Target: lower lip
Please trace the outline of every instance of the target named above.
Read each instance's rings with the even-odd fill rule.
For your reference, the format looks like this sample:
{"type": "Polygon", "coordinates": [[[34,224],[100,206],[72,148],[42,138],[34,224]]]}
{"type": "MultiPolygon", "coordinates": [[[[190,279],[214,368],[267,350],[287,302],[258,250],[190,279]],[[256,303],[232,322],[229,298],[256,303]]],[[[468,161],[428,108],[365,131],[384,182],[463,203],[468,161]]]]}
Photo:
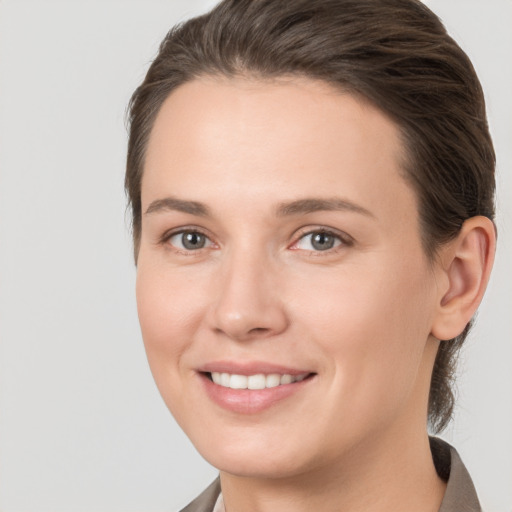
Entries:
{"type": "Polygon", "coordinates": [[[255,414],[265,410],[300,391],[311,382],[313,376],[308,377],[302,381],[259,390],[239,389],[233,389],[215,384],[204,374],[200,374],[201,379],[205,388],[207,394],[212,401],[224,409],[241,414],[255,414]]]}

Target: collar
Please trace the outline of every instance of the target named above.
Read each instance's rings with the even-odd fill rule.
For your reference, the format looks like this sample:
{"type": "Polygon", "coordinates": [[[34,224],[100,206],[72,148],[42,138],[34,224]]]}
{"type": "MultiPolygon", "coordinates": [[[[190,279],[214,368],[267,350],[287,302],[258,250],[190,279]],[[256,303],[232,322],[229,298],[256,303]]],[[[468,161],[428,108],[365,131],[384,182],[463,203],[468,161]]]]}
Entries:
{"type": "Polygon", "coordinates": [[[475,488],[470,476],[459,455],[455,449],[446,442],[439,438],[434,437],[430,437],[430,446],[437,474],[447,482],[447,487],[439,512],[455,512],[461,510],[465,512],[482,512],[475,488]]]}

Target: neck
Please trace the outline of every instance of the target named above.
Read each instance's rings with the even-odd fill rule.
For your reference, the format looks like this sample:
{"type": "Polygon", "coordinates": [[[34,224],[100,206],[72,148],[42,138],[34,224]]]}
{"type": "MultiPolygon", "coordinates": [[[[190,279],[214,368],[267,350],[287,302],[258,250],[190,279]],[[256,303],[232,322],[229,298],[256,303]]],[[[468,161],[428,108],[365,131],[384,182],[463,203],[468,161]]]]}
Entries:
{"type": "Polygon", "coordinates": [[[355,448],[352,453],[328,467],[319,467],[304,473],[280,479],[268,479],[237,476],[221,472],[221,483],[226,511],[261,512],[304,512],[308,511],[379,512],[437,512],[441,504],[446,485],[437,475],[432,459],[427,433],[421,435],[402,437],[398,445],[393,436],[388,440],[380,438],[370,446],[366,442],[364,451],[355,448]]]}

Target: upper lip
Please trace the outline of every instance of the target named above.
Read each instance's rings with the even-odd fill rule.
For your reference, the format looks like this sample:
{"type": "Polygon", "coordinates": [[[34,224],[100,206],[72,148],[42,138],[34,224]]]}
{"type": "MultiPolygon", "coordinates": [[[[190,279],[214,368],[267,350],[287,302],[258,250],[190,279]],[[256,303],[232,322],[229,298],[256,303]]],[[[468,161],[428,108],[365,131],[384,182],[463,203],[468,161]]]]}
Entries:
{"type": "Polygon", "coordinates": [[[223,361],[213,361],[205,364],[198,369],[199,372],[206,373],[216,372],[250,376],[248,375],[265,374],[265,375],[272,374],[288,374],[293,376],[302,374],[313,373],[309,370],[301,368],[293,367],[267,362],[257,361],[245,362],[223,361]]]}

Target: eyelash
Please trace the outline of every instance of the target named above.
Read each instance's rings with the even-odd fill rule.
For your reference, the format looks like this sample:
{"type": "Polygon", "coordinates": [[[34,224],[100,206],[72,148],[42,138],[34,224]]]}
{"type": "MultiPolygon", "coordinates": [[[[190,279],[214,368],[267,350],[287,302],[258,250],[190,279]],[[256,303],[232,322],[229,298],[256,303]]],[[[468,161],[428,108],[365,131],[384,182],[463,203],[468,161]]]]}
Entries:
{"type": "Polygon", "coordinates": [[[347,234],[320,227],[312,229],[308,229],[299,234],[295,241],[290,248],[292,250],[301,250],[295,247],[308,236],[312,237],[314,235],[322,235],[334,238],[338,243],[334,247],[323,250],[314,250],[302,249],[310,255],[317,257],[328,256],[337,253],[345,248],[352,246],[354,244],[354,240],[347,234]]]}
{"type": "MultiPolygon", "coordinates": [[[[178,230],[165,233],[158,242],[163,245],[171,246],[176,253],[187,256],[197,256],[202,253],[202,249],[214,247],[218,247],[205,232],[195,227],[183,228],[178,230]],[[169,242],[172,238],[179,235],[183,236],[185,234],[196,234],[205,238],[211,244],[207,247],[202,247],[194,250],[180,249],[169,242]]],[[[302,250],[296,247],[302,240],[309,236],[321,234],[329,237],[333,237],[338,243],[334,247],[324,250],[315,250],[301,249],[305,252],[316,257],[331,255],[336,253],[345,248],[354,245],[354,240],[349,235],[324,228],[318,227],[319,228],[305,230],[298,235],[293,243],[289,248],[291,250],[302,250]]]]}
{"type": "Polygon", "coordinates": [[[203,236],[211,245],[215,246],[214,242],[212,242],[210,237],[206,233],[199,229],[195,227],[191,227],[189,228],[182,228],[178,230],[165,233],[161,238],[159,242],[162,245],[167,246],[171,246],[175,252],[181,255],[188,256],[197,256],[201,254],[203,247],[195,250],[191,250],[183,249],[177,247],[170,243],[170,241],[173,237],[186,234],[195,234],[203,236]]]}

